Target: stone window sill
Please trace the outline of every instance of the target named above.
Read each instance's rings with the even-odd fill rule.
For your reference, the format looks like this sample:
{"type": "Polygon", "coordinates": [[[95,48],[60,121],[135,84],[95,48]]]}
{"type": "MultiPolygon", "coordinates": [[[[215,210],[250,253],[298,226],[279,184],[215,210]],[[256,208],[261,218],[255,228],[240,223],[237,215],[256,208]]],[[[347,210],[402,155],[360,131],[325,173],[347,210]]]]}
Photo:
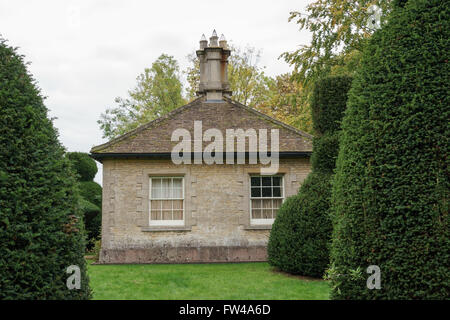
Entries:
{"type": "Polygon", "coordinates": [[[272,225],[249,225],[244,227],[244,230],[270,230],[272,229],[272,225]]]}
{"type": "Polygon", "coordinates": [[[178,231],[189,231],[193,230],[189,227],[181,226],[148,226],[144,227],[141,227],[141,231],[146,232],[159,232],[178,231]]]}

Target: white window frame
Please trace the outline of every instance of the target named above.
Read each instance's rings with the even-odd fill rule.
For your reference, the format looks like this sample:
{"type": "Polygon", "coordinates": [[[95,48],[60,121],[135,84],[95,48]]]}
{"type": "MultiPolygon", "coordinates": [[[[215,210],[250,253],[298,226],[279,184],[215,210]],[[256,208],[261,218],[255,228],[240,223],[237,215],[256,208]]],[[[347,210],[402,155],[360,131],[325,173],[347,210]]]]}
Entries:
{"type": "MultiPolygon", "coordinates": [[[[276,174],[278,175],[249,175],[249,197],[250,219],[250,225],[272,225],[275,219],[253,219],[252,200],[265,199],[281,199],[281,203],[283,203],[285,198],[285,194],[284,175],[276,174]],[[252,189],[251,180],[252,177],[280,177],[281,179],[281,184],[280,182],[281,190],[281,197],[262,197],[262,189],[261,192],[261,197],[252,197],[252,192],[251,194],[252,189]]],[[[262,180],[261,183],[261,188],[263,187],[262,184],[262,180]]],[[[273,185],[270,186],[273,187],[273,185]]]]}
{"type": "MultiPolygon", "coordinates": [[[[149,226],[184,226],[185,224],[185,185],[185,180],[183,176],[150,176],[149,179],[149,226]],[[151,220],[151,204],[152,200],[182,200],[183,202],[182,214],[183,218],[182,220],[151,220]],[[152,198],[152,179],[174,179],[174,178],[182,180],[182,198],[152,198]]],[[[173,212],[173,203],[171,209],[173,212]]]]}

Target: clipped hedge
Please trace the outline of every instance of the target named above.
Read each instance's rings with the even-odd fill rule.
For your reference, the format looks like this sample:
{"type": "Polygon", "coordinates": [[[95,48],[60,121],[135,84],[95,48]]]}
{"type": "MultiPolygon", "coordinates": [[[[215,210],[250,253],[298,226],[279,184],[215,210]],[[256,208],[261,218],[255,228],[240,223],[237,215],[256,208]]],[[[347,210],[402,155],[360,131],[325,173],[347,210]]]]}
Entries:
{"type": "Polygon", "coordinates": [[[331,187],[330,181],[332,176],[339,147],[339,141],[337,129],[344,112],[347,94],[352,78],[345,76],[333,76],[318,80],[312,99],[316,115],[313,120],[321,123],[314,123],[321,131],[313,140],[313,153],[311,159],[312,171],[302,185],[298,195],[287,199],[283,204],[272,227],[268,245],[268,251],[269,263],[284,271],[307,276],[318,277],[323,275],[329,263],[329,250],[332,226],[329,214],[331,187]],[[342,91],[336,91],[338,87],[342,91]],[[327,124],[330,128],[324,128],[327,124]]]}
{"type": "Polygon", "coordinates": [[[314,137],[313,142],[313,148],[314,152],[311,156],[311,161],[312,171],[318,171],[332,173],[335,167],[336,159],[338,154],[339,146],[339,138],[338,134],[326,132],[319,138],[314,137]]]}
{"type": "Polygon", "coordinates": [[[101,186],[93,180],[97,171],[97,167],[95,161],[87,153],[77,152],[69,152],[65,155],[70,161],[73,169],[75,169],[78,175],[80,196],[81,196],[80,202],[88,237],[87,249],[89,250],[93,247],[96,240],[100,237],[101,225],[102,190],[101,186]]]}
{"type": "Polygon", "coordinates": [[[346,107],[348,89],[350,89],[352,78],[348,76],[330,76],[321,79],[315,84],[311,102],[311,106],[313,125],[316,137],[319,137],[326,132],[334,132],[339,130],[342,117],[346,107]]]}
{"type": "Polygon", "coordinates": [[[79,184],[80,193],[83,198],[97,206],[99,208],[101,208],[102,204],[102,188],[99,184],[94,181],[81,181],[79,184]]]}
{"type": "Polygon", "coordinates": [[[70,161],[74,169],[80,177],[79,180],[82,181],[92,181],[95,177],[95,176],[98,171],[97,165],[93,159],[89,157],[88,153],[78,152],[66,152],[66,156],[70,161]]]}
{"type": "Polygon", "coordinates": [[[336,173],[333,184],[332,217],[334,228],[331,254],[332,266],[330,274],[334,299],[448,299],[450,290],[449,265],[450,258],[449,203],[450,178],[449,173],[450,135],[449,122],[450,116],[448,86],[450,79],[448,56],[450,49],[450,35],[448,2],[437,0],[396,1],[402,6],[394,9],[387,24],[373,35],[363,55],[361,67],[353,83],[343,124],[336,173]],[[381,289],[369,290],[366,285],[368,275],[365,271],[369,265],[378,265],[381,271],[381,289]]]}
{"type": "Polygon", "coordinates": [[[330,174],[318,173],[311,173],[304,182],[299,194],[288,198],[283,204],[278,213],[275,221],[273,225],[268,244],[268,260],[270,264],[286,272],[314,277],[321,277],[329,263],[328,247],[331,239],[332,228],[330,219],[326,213],[329,207],[329,200],[331,195],[330,174]]]}
{"type": "Polygon", "coordinates": [[[78,204],[76,181],[58,138],[40,92],[17,51],[0,38],[0,212],[0,299],[90,299],[90,292],[84,257],[85,248],[83,223],[78,204]],[[69,290],[66,285],[68,275],[65,269],[71,265],[78,265],[81,271],[81,290],[69,290]]]}
{"type": "Polygon", "coordinates": [[[95,241],[99,239],[101,230],[101,211],[100,207],[85,199],[83,197],[79,198],[81,211],[83,212],[84,216],[83,218],[87,235],[88,242],[86,246],[88,250],[92,248],[95,241]]]}

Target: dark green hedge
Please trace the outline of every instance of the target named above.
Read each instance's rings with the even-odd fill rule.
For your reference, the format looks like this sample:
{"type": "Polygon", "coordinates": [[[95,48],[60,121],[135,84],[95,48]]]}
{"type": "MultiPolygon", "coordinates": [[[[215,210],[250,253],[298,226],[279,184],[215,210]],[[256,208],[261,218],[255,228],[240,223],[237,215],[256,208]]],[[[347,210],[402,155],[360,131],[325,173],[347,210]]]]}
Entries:
{"type": "Polygon", "coordinates": [[[88,242],[86,246],[88,250],[92,248],[94,244],[94,242],[100,238],[101,226],[101,208],[80,196],[80,204],[81,210],[85,216],[83,218],[87,235],[88,242]]]}
{"type": "Polygon", "coordinates": [[[94,181],[81,181],[79,184],[80,193],[83,198],[90,202],[94,204],[98,207],[101,208],[102,204],[102,188],[99,184],[94,181]]]}
{"type": "Polygon", "coordinates": [[[339,130],[342,117],[346,107],[347,95],[349,89],[350,89],[352,78],[348,76],[331,76],[321,79],[315,84],[311,102],[311,106],[313,125],[315,131],[315,135],[319,137],[326,132],[334,132],[339,130]]]}
{"type": "Polygon", "coordinates": [[[94,160],[90,158],[87,153],[76,152],[66,153],[67,158],[72,162],[72,168],[78,168],[78,179],[84,179],[91,178],[90,181],[83,180],[78,182],[78,185],[80,193],[80,198],[81,210],[83,214],[85,226],[88,237],[87,249],[89,250],[93,247],[96,240],[100,237],[101,225],[102,192],[102,188],[99,184],[92,180],[95,175],[97,168],[94,160]],[[91,168],[89,175],[87,174],[88,170],[85,168],[91,168]],[[83,172],[83,177],[79,174],[83,172]],[[91,169],[95,168],[95,172],[91,169]]]}
{"type": "Polygon", "coordinates": [[[450,257],[449,210],[449,193],[450,115],[448,87],[450,80],[448,57],[450,50],[450,10],[446,1],[434,0],[408,0],[403,8],[395,8],[388,23],[373,35],[363,55],[362,66],[353,83],[344,120],[336,173],[333,185],[332,216],[334,230],[331,257],[333,267],[331,273],[334,299],[448,299],[450,291],[449,265],[450,257]],[[366,285],[367,275],[366,270],[369,265],[378,265],[381,270],[381,290],[369,290],[366,285]]]}
{"type": "Polygon", "coordinates": [[[95,177],[95,176],[98,171],[97,165],[93,159],[89,157],[88,153],[78,152],[67,152],[66,155],[70,161],[74,169],[78,174],[80,176],[79,181],[92,181],[95,177]]]}
{"type": "Polygon", "coordinates": [[[311,173],[304,182],[302,186],[299,194],[288,198],[283,204],[278,213],[275,221],[273,225],[268,244],[268,260],[270,264],[285,272],[307,276],[316,277],[321,277],[329,263],[329,254],[328,247],[330,242],[332,229],[330,220],[328,214],[324,214],[328,211],[331,192],[330,178],[330,174],[324,174],[318,173],[311,173]]]}
{"type": "Polygon", "coordinates": [[[6,41],[0,38],[0,219],[0,299],[85,299],[90,297],[90,293],[84,257],[84,234],[83,224],[78,205],[78,197],[75,178],[68,162],[64,157],[64,150],[58,140],[56,131],[48,117],[48,113],[39,90],[28,72],[21,56],[17,54],[16,49],[9,46],[6,41]],[[81,270],[81,290],[69,290],[66,286],[67,276],[65,269],[71,265],[78,265],[81,270]]]}
{"type": "Polygon", "coordinates": [[[339,147],[338,129],[345,107],[347,92],[341,90],[348,90],[352,78],[345,76],[321,78],[316,85],[312,98],[316,114],[314,118],[316,128],[320,128],[320,135],[313,139],[313,153],[311,159],[312,171],[302,185],[298,195],[288,199],[283,204],[272,227],[268,245],[268,251],[269,263],[283,271],[306,276],[321,277],[329,263],[329,249],[332,229],[329,214],[331,187],[330,181],[334,170],[339,147]],[[335,100],[332,95],[336,95],[335,100]]]}
{"type": "Polygon", "coordinates": [[[313,142],[313,153],[311,157],[311,163],[313,171],[318,171],[332,173],[335,167],[336,159],[338,154],[339,146],[339,138],[338,133],[329,133],[327,132],[319,138],[314,137],[313,142]]]}

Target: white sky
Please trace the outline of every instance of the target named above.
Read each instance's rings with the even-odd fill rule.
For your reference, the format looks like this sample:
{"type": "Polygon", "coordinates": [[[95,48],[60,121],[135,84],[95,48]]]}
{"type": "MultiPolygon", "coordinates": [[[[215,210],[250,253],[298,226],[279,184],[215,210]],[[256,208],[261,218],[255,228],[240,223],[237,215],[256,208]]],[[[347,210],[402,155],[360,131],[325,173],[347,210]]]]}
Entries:
{"type": "MultiPolygon", "coordinates": [[[[290,71],[291,67],[278,58],[282,52],[295,50],[300,45],[309,43],[310,37],[308,32],[298,30],[297,24],[288,21],[289,11],[302,11],[311,0],[282,0],[174,1],[108,1],[104,0],[88,1],[47,1],[0,0],[0,34],[9,41],[10,45],[19,47],[19,53],[26,55],[24,60],[32,62],[29,68],[47,98],[46,104],[50,111],[50,116],[57,118],[54,123],[59,131],[61,141],[68,151],[79,151],[88,152],[92,146],[105,142],[97,123],[101,113],[114,104],[114,97],[123,96],[136,84],[136,77],[162,53],[173,55],[178,61],[182,71],[188,64],[186,56],[197,48],[202,32],[208,39],[215,28],[218,35],[222,34],[235,45],[243,47],[248,45],[262,50],[260,66],[266,66],[266,73],[272,76],[290,71]]],[[[101,164],[95,180],[101,184],[101,164]]]]}

